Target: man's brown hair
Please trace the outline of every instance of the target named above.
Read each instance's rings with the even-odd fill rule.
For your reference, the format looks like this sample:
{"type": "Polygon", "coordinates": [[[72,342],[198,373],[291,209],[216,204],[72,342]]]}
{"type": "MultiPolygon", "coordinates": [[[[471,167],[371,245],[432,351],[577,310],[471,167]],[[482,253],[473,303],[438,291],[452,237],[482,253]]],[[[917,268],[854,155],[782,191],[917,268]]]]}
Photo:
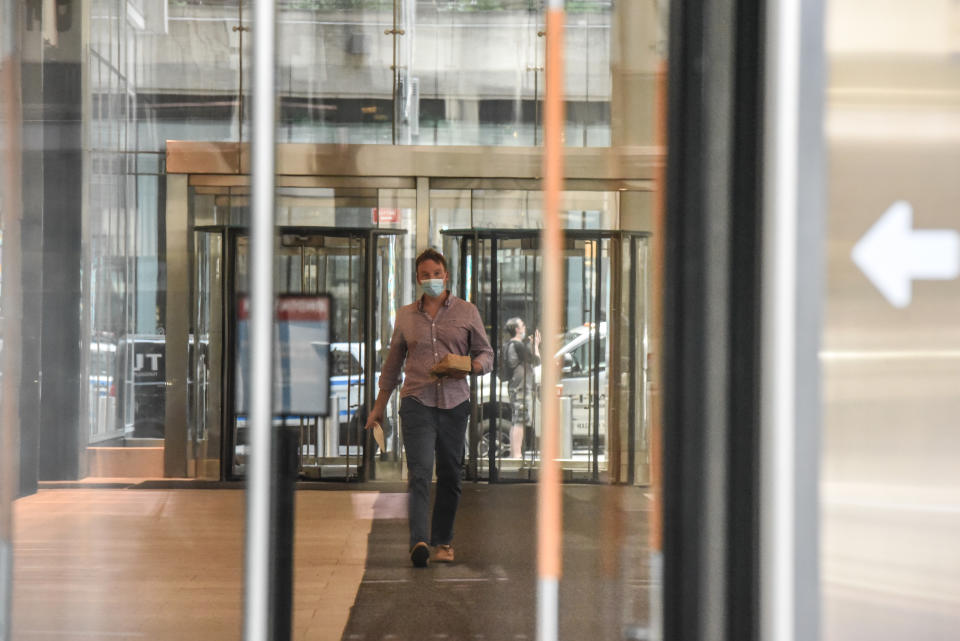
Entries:
{"type": "Polygon", "coordinates": [[[421,263],[427,260],[431,260],[440,264],[441,264],[445,272],[449,272],[444,256],[438,251],[432,248],[428,248],[421,253],[416,259],[415,266],[415,270],[418,271],[421,263]]]}

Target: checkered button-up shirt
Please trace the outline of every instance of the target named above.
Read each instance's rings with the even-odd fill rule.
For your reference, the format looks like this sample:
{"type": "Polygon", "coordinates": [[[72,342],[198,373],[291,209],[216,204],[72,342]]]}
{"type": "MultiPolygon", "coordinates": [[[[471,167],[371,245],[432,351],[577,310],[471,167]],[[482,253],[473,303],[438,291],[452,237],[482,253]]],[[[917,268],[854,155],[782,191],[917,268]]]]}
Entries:
{"type": "Polygon", "coordinates": [[[477,308],[471,303],[449,294],[433,319],[423,309],[423,297],[399,309],[388,356],[382,367],[379,385],[381,390],[389,395],[400,382],[401,367],[404,374],[400,397],[413,396],[425,406],[450,409],[469,399],[469,379],[437,378],[429,371],[448,354],[468,355],[481,366],[483,373],[492,371],[493,353],[477,308]]]}

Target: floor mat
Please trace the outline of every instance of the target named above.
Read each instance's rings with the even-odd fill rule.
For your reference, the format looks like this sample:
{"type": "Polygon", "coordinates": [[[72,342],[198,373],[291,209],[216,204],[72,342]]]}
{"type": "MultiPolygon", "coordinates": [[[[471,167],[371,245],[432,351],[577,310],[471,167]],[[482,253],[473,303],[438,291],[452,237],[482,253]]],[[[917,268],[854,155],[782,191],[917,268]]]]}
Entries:
{"type": "MultiPolygon", "coordinates": [[[[465,483],[457,518],[455,544],[456,560],[453,564],[432,563],[425,569],[412,568],[408,553],[406,519],[377,518],[370,532],[366,571],[342,639],[349,641],[518,640],[535,638],[537,572],[536,567],[536,486],[531,484],[492,485],[465,483]]],[[[648,501],[642,489],[604,486],[565,486],[564,491],[564,573],[560,588],[560,638],[600,641],[635,637],[648,624],[649,566],[647,535],[648,501]]],[[[390,514],[389,508],[378,512],[390,514]]]]}

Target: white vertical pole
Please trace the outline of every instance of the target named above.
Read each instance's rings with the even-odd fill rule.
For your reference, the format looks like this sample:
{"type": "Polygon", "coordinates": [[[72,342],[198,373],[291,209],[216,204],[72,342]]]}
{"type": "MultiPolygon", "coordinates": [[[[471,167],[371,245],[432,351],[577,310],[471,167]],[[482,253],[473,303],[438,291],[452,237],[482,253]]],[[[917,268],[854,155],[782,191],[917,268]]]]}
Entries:
{"type": "Polygon", "coordinates": [[[770,0],[766,3],[765,68],[763,257],[761,329],[760,540],[760,638],[764,641],[809,641],[820,637],[819,519],[819,442],[821,405],[818,354],[822,321],[822,260],[824,204],[823,120],[824,98],[824,0],[770,0]]]}
{"type": "Polygon", "coordinates": [[[275,0],[254,0],[252,140],[251,158],[252,162],[250,228],[250,303],[250,361],[249,452],[247,466],[247,508],[245,554],[244,641],[268,641],[273,629],[272,598],[276,588],[271,585],[270,563],[276,534],[271,527],[272,440],[273,338],[274,304],[273,280],[274,276],[275,123],[275,0]]]}
{"type": "Polygon", "coordinates": [[[800,60],[800,0],[769,0],[767,4],[765,129],[764,133],[763,224],[761,366],[760,599],[760,638],[766,641],[794,641],[794,618],[795,474],[794,443],[796,427],[795,412],[797,254],[796,239],[798,208],[798,155],[800,60]]]}
{"type": "Polygon", "coordinates": [[[22,303],[20,255],[22,206],[21,185],[21,84],[20,80],[19,5],[15,0],[0,0],[0,122],[3,126],[0,136],[0,192],[4,194],[1,220],[4,235],[2,296],[5,315],[3,322],[5,346],[2,352],[2,389],[0,393],[0,641],[8,641],[12,638],[13,502],[18,494],[20,449],[19,438],[19,398],[21,382],[22,303]]]}

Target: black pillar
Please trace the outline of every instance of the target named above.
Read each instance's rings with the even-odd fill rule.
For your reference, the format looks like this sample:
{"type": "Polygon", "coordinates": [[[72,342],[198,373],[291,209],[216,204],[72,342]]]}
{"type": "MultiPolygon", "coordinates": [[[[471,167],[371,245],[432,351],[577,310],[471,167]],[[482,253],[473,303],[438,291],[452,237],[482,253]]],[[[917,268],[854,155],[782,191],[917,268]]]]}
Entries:
{"type": "Polygon", "coordinates": [[[760,280],[759,263],[760,245],[763,108],[763,3],[759,0],[698,0],[671,4],[665,256],[664,318],[663,496],[664,582],[663,637],[678,641],[752,641],[759,638],[759,464],[760,280]]]}
{"type": "MultiPolygon", "coordinates": [[[[81,397],[84,392],[81,346],[82,205],[83,196],[81,20],[59,21],[55,44],[43,38],[38,14],[28,12],[24,23],[23,102],[23,221],[21,243],[23,283],[23,359],[20,418],[21,422],[21,493],[35,492],[38,480],[78,479],[84,470],[82,456],[86,443],[81,397]]],[[[58,15],[73,15],[61,10],[58,15]]]]}
{"type": "Polygon", "coordinates": [[[282,427],[277,430],[273,442],[273,457],[274,477],[272,481],[273,498],[272,503],[273,513],[270,525],[276,530],[274,538],[276,547],[272,557],[270,580],[273,584],[272,623],[272,640],[277,641],[288,641],[292,638],[294,537],[295,517],[295,490],[299,467],[299,431],[295,428],[282,427]]]}

